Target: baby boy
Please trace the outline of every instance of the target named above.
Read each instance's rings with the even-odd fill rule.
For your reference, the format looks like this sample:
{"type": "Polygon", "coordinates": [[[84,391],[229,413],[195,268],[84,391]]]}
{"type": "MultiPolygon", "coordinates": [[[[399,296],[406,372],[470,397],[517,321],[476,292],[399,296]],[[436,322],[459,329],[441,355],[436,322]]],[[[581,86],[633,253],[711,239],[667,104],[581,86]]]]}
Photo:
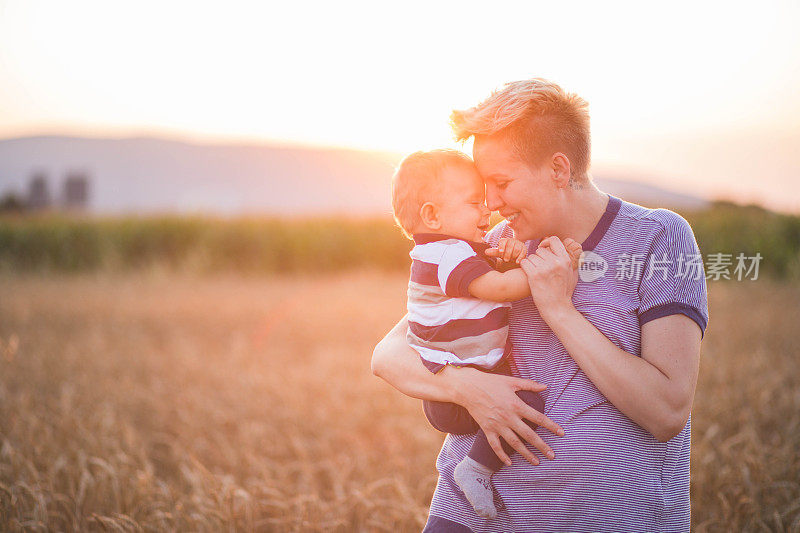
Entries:
{"type": "MultiPolygon", "coordinates": [[[[526,274],[516,266],[527,254],[524,244],[514,239],[501,239],[497,248],[487,254],[488,245],[483,241],[489,226],[490,212],[485,204],[484,184],[471,158],[453,149],[413,153],[404,159],[393,177],[392,200],[395,218],[405,234],[414,240],[415,245],[410,253],[412,262],[408,293],[408,342],[418,352],[425,367],[435,373],[446,365],[471,366],[489,372],[510,375],[509,359],[512,349],[508,336],[509,302],[531,296],[526,274]]],[[[493,451],[485,435],[465,408],[451,403],[426,401],[422,404],[427,418],[436,429],[453,434],[478,433],[466,458],[455,467],[454,479],[480,517],[492,518],[496,515],[490,478],[503,464],[493,451]]],[[[539,394],[529,391],[518,391],[517,396],[540,413],[545,409],[539,394]]],[[[567,238],[564,243],[576,268],[581,252],[580,244],[567,238]]],[[[513,450],[503,441],[503,449],[510,455],[513,450]]]]}

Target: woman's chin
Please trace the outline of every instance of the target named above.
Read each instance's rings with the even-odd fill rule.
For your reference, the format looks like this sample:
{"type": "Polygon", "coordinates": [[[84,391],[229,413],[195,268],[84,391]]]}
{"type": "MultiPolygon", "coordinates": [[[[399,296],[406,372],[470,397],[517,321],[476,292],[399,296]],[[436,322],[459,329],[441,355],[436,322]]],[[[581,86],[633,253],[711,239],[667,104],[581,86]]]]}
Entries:
{"type": "Polygon", "coordinates": [[[519,234],[524,234],[525,230],[524,225],[520,224],[519,217],[507,222],[507,227],[513,230],[516,239],[522,239],[519,234]]]}

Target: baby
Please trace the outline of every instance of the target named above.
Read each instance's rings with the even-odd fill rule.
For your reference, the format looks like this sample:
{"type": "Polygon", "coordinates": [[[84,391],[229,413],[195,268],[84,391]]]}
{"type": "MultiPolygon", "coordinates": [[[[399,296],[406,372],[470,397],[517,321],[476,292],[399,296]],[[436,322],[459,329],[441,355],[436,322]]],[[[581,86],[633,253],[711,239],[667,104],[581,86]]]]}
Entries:
{"type": "MultiPolygon", "coordinates": [[[[489,372],[510,375],[509,359],[512,349],[508,336],[509,302],[531,296],[527,276],[517,265],[527,254],[523,243],[514,239],[500,239],[498,247],[487,254],[488,245],[483,241],[489,226],[490,212],[485,204],[484,184],[473,162],[467,155],[452,149],[413,153],[404,159],[393,177],[392,200],[395,219],[403,231],[416,244],[410,253],[412,261],[408,293],[408,342],[418,352],[425,367],[435,374],[447,365],[470,366],[489,372]]],[[[423,401],[424,411],[431,424],[440,431],[457,434],[478,433],[466,458],[455,467],[454,479],[478,514],[487,518],[496,517],[490,478],[503,464],[493,451],[485,435],[465,408],[452,403],[423,401]]],[[[540,413],[545,409],[539,394],[529,391],[518,391],[517,396],[540,413]]],[[[581,251],[580,244],[567,238],[564,243],[576,269],[581,251]]],[[[511,454],[514,450],[501,439],[505,452],[511,454]]]]}

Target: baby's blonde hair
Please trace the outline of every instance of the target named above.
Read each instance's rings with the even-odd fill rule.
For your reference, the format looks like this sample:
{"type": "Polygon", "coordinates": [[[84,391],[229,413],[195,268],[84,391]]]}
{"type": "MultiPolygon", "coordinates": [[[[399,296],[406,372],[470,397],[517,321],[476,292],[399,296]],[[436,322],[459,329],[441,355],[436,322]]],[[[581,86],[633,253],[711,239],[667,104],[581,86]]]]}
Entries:
{"type": "Polygon", "coordinates": [[[562,152],[569,158],[571,166],[571,181],[580,182],[587,180],[590,162],[590,123],[587,102],[576,94],[566,92],[558,85],[541,77],[508,83],[475,107],[464,111],[455,110],[451,116],[451,124],[457,140],[464,141],[473,136],[501,135],[511,143],[520,159],[531,165],[538,165],[546,158],[557,152],[562,152]]]}
{"type": "Polygon", "coordinates": [[[401,161],[392,178],[392,204],[395,221],[408,238],[412,238],[413,230],[421,224],[420,211],[422,206],[427,202],[436,200],[441,192],[441,175],[445,168],[452,165],[468,165],[473,168],[474,163],[469,156],[457,150],[449,149],[438,149],[429,151],[417,151],[407,156],[401,161]]]}

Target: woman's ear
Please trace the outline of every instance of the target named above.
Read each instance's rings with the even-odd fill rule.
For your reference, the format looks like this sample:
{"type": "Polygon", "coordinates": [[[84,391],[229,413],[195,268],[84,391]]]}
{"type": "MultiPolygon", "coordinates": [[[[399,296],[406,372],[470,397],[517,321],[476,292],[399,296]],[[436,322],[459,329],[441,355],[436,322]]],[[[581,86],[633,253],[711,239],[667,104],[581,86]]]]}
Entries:
{"type": "Polygon", "coordinates": [[[425,202],[420,209],[420,217],[424,225],[433,230],[439,230],[441,227],[441,222],[438,215],[438,206],[431,202],[425,202]]]}
{"type": "Polygon", "coordinates": [[[568,187],[571,174],[571,167],[570,162],[567,156],[560,152],[556,152],[553,156],[551,165],[552,175],[558,189],[564,189],[568,187]]]}

